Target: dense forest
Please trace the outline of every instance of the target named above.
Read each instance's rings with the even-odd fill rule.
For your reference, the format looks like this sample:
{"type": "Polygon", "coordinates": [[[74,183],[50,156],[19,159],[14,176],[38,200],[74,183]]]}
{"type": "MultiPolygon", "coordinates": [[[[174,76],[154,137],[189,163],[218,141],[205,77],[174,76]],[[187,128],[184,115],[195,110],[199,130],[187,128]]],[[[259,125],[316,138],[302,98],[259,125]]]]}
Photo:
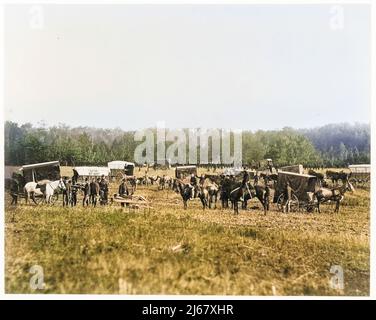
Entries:
{"type": "MultiPolygon", "coordinates": [[[[30,124],[17,125],[17,123],[6,121],[5,126],[5,165],[18,165],[56,160],[60,160],[62,165],[106,165],[107,161],[118,160],[133,161],[135,148],[140,142],[134,141],[134,132],[121,130],[120,128],[106,129],[83,127],[72,128],[65,125],[50,127],[41,126],[36,128],[30,124]]],[[[331,124],[326,126],[309,129],[299,129],[285,128],[281,130],[269,131],[243,131],[242,138],[243,163],[251,164],[266,158],[272,158],[277,165],[286,165],[300,163],[306,166],[315,167],[326,167],[345,166],[349,164],[370,163],[370,126],[366,124],[331,124]]]]}

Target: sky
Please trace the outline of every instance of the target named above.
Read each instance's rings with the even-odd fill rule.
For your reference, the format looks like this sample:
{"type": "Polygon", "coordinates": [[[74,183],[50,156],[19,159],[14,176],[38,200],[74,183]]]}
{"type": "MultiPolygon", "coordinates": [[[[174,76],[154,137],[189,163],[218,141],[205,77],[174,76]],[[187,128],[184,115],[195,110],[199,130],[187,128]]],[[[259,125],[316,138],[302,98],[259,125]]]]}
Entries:
{"type": "Polygon", "coordinates": [[[85,126],[131,130],[157,126],[162,120],[168,128],[222,128],[256,130],[261,129],[268,130],[286,127],[305,128],[340,122],[370,122],[370,9],[368,5],[154,5],[112,5],[7,5],[5,11],[5,119],[21,123],[54,125],[62,123],[72,126],[85,126]]]}

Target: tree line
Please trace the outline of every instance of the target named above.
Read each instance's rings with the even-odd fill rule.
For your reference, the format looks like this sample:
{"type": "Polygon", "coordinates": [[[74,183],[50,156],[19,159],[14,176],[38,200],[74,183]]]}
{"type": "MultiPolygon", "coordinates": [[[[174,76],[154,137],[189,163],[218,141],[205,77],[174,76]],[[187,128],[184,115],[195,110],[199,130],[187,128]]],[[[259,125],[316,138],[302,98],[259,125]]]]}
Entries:
{"type": "MultiPolygon", "coordinates": [[[[76,166],[83,165],[89,165],[102,166],[113,160],[122,160],[133,161],[135,149],[140,142],[134,141],[134,131],[125,131],[119,128],[111,129],[105,129],[86,127],[77,127],[73,128],[62,124],[57,126],[49,127],[26,124],[20,125],[14,122],[5,121],[5,165],[19,165],[56,160],[60,161],[62,165],[76,166]]],[[[275,164],[280,166],[300,163],[308,167],[343,167],[349,164],[370,163],[370,126],[366,124],[331,124],[325,126],[309,129],[301,129],[285,128],[281,130],[266,131],[260,130],[255,132],[249,131],[243,131],[242,140],[243,164],[255,164],[266,158],[271,158],[275,164]]]]}

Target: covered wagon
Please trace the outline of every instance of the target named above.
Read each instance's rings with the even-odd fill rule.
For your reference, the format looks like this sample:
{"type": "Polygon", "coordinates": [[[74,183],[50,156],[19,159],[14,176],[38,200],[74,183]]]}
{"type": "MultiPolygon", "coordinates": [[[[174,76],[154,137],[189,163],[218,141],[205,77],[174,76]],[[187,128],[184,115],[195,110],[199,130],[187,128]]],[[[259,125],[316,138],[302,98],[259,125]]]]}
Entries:
{"type": "Polygon", "coordinates": [[[125,176],[133,176],[134,172],[135,164],[131,162],[124,161],[118,160],[119,161],[114,161],[108,162],[108,167],[110,171],[110,176],[112,180],[119,180],[123,178],[125,176]]]}
{"type": "Polygon", "coordinates": [[[61,179],[60,166],[59,161],[51,161],[47,162],[32,164],[24,165],[18,170],[21,172],[24,179],[25,183],[30,182],[37,182],[43,180],[50,180],[52,181],[61,179]]]}
{"type": "Polygon", "coordinates": [[[175,177],[179,179],[183,179],[193,174],[194,174],[196,177],[198,172],[197,170],[197,166],[193,165],[189,166],[177,166],[175,169],[175,177]]]}
{"type": "Polygon", "coordinates": [[[301,174],[304,174],[304,170],[303,165],[299,164],[298,165],[294,165],[281,167],[277,170],[279,171],[290,172],[301,174]]]}
{"type": "Polygon", "coordinates": [[[370,182],[371,170],[371,165],[369,164],[358,164],[356,165],[349,165],[348,167],[350,171],[350,176],[349,181],[355,185],[360,186],[364,186],[370,182]]]}
{"type": "Polygon", "coordinates": [[[108,178],[110,173],[110,169],[107,167],[97,167],[81,166],[79,167],[74,167],[73,170],[73,179],[75,183],[78,182],[83,182],[87,177],[88,179],[95,178],[99,178],[102,176],[106,176],[104,177],[108,178]]]}
{"type": "Polygon", "coordinates": [[[288,182],[292,190],[292,193],[290,201],[290,207],[291,211],[297,211],[300,209],[305,209],[308,211],[313,211],[315,204],[314,194],[318,191],[320,187],[320,183],[317,177],[315,176],[305,174],[301,174],[290,172],[284,172],[280,171],[275,185],[275,191],[274,195],[273,202],[277,204],[279,210],[282,211],[285,202],[287,197],[286,192],[288,182]]]}

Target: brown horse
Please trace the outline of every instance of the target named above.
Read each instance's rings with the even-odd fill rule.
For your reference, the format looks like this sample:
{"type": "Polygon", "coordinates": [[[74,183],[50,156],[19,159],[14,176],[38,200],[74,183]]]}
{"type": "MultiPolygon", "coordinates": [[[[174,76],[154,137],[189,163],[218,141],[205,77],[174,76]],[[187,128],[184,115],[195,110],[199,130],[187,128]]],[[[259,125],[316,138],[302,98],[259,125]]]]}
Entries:
{"type": "Polygon", "coordinates": [[[320,203],[326,203],[324,202],[334,201],[336,204],[334,212],[339,212],[340,203],[343,199],[344,198],[344,194],[348,191],[352,192],[355,190],[351,183],[347,180],[346,180],[345,184],[342,185],[342,186],[330,189],[328,188],[321,188],[314,194],[318,201],[317,206],[318,212],[321,213],[320,208],[320,203]]]}

